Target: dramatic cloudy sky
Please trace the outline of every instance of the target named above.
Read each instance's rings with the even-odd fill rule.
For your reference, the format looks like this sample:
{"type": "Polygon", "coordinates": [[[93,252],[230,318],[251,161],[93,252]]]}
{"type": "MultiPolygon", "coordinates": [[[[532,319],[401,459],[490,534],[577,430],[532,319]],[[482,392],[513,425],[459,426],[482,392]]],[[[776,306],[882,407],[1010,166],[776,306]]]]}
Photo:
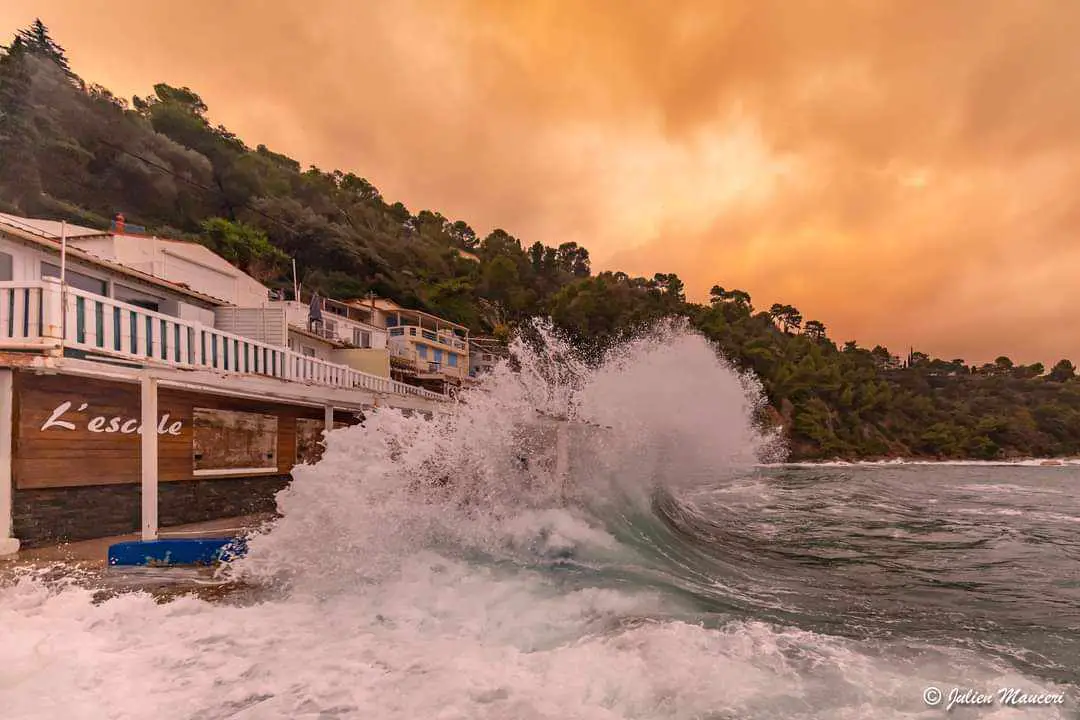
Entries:
{"type": "Polygon", "coordinates": [[[0,30],[13,30],[41,14],[81,75],[124,95],[145,94],[158,81],[191,86],[207,100],[213,117],[253,144],[265,143],[306,163],[355,171],[415,211],[432,207],[483,232],[499,225],[530,243],[576,241],[591,249],[595,267],[636,273],[677,272],[699,300],[713,283],[747,289],[759,307],[781,300],[826,323],[833,337],[984,362],[1004,353],[1022,362],[1080,359],[1077,313],[1080,291],[1080,2],[968,2],[580,0],[283,1],[2,0],[0,30]]]}

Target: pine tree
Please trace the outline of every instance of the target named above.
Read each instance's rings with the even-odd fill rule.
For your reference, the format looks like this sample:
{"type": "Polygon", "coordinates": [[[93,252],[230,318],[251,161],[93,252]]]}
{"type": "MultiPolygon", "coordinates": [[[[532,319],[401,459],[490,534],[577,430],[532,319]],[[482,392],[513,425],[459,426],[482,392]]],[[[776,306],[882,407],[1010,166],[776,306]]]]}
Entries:
{"type": "Polygon", "coordinates": [[[47,28],[41,20],[37,17],[29,28],[18,31],[13,47],[17,44],[21,44],[26,50],[37,55],[46,57],[55,63],[69,76],[75,76],[72,72],[63,47],[56,43],[51,37],[47,28]]]}

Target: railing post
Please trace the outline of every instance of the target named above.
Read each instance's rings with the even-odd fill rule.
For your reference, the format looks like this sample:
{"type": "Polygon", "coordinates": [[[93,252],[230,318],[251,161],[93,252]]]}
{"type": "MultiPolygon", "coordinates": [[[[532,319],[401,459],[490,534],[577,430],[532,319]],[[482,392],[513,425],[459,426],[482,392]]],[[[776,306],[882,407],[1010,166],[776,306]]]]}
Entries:
{"type": "Polygon", "coordinates": [[[0,369],[0,556],[13,554],[18,551],[20,544],[13,531],[13,510],[12,437],[14,429],[13,374],[12,369],[0,369]]]}
{"type": "Polygon", "coordinates": [[[148,541],[157,539],[158,533],[158,405],[157,380],[147,372],[141,379],[141,450],[142,540],[148,541]]]}
{"type": "Polygon", "coordinates": [[[41,334],[43,338],[54,342],[57,354],[62,354],[65,338],[64,328],[65,314],[63,285],[54,278],[46,277],[42,279],[41,294],[42,323],[41,334]]]}

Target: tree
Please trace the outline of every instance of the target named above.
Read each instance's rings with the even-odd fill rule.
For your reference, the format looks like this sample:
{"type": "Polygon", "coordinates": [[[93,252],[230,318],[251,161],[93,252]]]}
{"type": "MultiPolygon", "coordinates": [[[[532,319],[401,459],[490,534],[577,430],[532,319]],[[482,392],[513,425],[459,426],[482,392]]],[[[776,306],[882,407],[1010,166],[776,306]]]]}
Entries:
{"type": "Polygon", "coordinates": [[[478,241],[475,233],[471,227],[461,219],[453,223],[448,230],[451,237],[459,246],[466,250],[471,250],[477,247],[478,241]]]}
{"type": "Polygon", "coordinates": [[[21,44],[28,52],[46,58],[54,63],[70,78],[74,77],[67,59],[65,49],[55,42],[50,35],[49,31],[40,18],[36,18],[30,27],[17,32],[16,42],[21,44]]]}
{"type": "Polygon", "coordinates": [[[826,337],[826,327],[822,322],[815,320],[811,320],[806,322],[804,330],[805,334],[813,340],[818,341],[824,340],[826,337]]]}
{"type": "Polygon", "coordinates": [[[909,355],[908,366],[912,368],[928,368],[931,364],[931,359],[928,354],[918,351],[912,350],[909,355]]]}
{"type": "Polygon", "coordinates": [[[1054,365],[1049,374],[1049,379],[1055,382],[1065,382],[1073,379],[1076,375],[1076,371],[1072,362],[1067,359],[1063,359],[1054,365]]]}
{"type": "Polygon", "coordinates": [[[202,223],[203,236],[199,239],[212,250],[257,279],[264,281],[276,278],[288,262],[288,256],[270,243],[265,233],[255,227],[221,218],[209,218],[202,223]]]}
{"type": "Polygon", "coordinates": [[[1019,365],[1013,368],[1011,375],[1015,378],[1020,379],[1030,379],[1038,377],[1044,374],[1045,370],[1043,363],[1035,363],[1030,365],[1019,365]]]}
{"type": "Polygon", "coordinates": [[[801,314],[794,306],[776,303],[769,309],[769,314],[775,322],[779,323],[785,333],[791,334],[793,331],[797,331],[800,327],[803,319],[801,314]]]}
{"type": "Polygon", "coordinates": [[[557,260],[559,268],[563,271],[576,277],[587,277],[590,273],[590,262],[588,250],[582,247],[578,246],[576,242],[568,242],[560,245],[557,250],[557,260]]]}
{"type": "Polygon", "coordinates": [[[676,302],[685,302],[685,290],[684,285],[680,278],[674,273],[655,273],[653,280],[653,284],[665,297],[676,302]]]}
{"type": "Polygon", "coordinates": [[[750,294],[742,290],[735,289],[728,291],[721,286],[715,284],[710,291],[710,303],[714,305],[723,302],[731,303],[740,308],[745,310],[747,314],[752,313],[753,309],[750,294]]]}
{"type": "Polygon", "coordinates": [[[205,118],[208,107],[199,95],[186,86],[178,88],[163,83],[153,85],[154,95],[141,98],[136,96],[133,100],[134,108],[145,116],[150,117],[155,107],[159,105],[170,105],[182,109],[199,118],[205,118]]]}

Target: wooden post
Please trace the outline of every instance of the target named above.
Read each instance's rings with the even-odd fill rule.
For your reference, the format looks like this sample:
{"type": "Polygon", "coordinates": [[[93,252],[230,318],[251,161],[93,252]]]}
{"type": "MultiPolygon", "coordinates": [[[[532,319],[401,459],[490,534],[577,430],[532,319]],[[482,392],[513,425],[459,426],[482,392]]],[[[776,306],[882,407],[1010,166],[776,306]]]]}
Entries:
{"type": "Polygon", "coordinates": [[[325,406],[324,411],[325,430],[327,434],[334,429],[334,406],[325,406]]]}
{"type": "Polygon", "coordinates": [[[158,434],[157,430],[158,418],[158,380],[146,372],[141,379],[141,480],[142,506],[142,541],[156,540],[158,536],[158,434]]]}
{"type": "Polygon", "coordinates": [[[20,545],[19,540],[14,537],[12,511],[13,513],[12,438],[14,427],[13,417],[14,415],[13,370],[0,368],[0,556],[13,554],[18,551],[20,545]]]}

